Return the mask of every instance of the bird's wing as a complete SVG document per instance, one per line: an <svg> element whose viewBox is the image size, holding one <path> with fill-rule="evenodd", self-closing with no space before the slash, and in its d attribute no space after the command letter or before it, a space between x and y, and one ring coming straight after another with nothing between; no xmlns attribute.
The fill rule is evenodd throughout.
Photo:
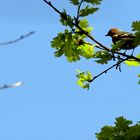
<svg viewBox="0 0 140 140"><path fill-rule="evenodd" d="M125 32L121 32L123 33L118 34L118 37L123 38L135 38L135 35L131 33Z"/></svg>

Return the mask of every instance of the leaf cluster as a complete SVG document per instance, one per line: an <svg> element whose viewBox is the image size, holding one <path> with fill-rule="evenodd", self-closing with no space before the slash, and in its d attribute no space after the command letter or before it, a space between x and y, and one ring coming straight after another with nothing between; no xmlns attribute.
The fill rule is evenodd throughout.
<svg viewBox="0 0 140 140"><path fill-rule="evenodd" d="M68 26L71 28L73 28L74 24L73 23L74 19L69 15L68 16L65 9L64 9L60 16L60 22L63 24L61 25Z"/></svg>
<svg viewBox="0 0 140 140"><path fill-rule="evenodd" d="M98 59L94 61L100 64L107 64L109 60L110 61L112 58L112 54L107 51L98 51L94 54L94 58L98 58Z"/></svg>
<svg viewBox="0 0 140 140"><path fill-rule="evenodd" d="M93 78L92 79L92 75L89 71L85 72L81 72L80 70L77 70L78 74L75 76L78 78L77 83L79 86L85 89L89 89L90 83L90 82Z"/></svg>
<svg viewBox="0 0 140 140"><path fill-rule="evenodd" d="M74 31L72 30L65 29L64 32L60 32L51 42L51 47L56 49L55 54L56 57L59 57L63 55L67 58L68 62L74 62L78 60L80 60L81 56L86 58L88 59L93 57L94 49L94 45L92 44L86 43L85 39L86 37L80 30L76 28ZM86 32L90 33L92 29L91 26L90 28L86 19L82 20L80 20L79 25L81 28L85 29Z"/></svg>
<svg viewBox="0 0 140 140"><path fill-rule="evenodd" d="M94 5L98 5L102 3L100 2L103 0L82 0L84 2L90 3ZM74 5L79 5L81 1L81 0L70 0L70 2Z"/></svg>
<svg viewBox="0 0 140 140"><path fill-rule="evenodd" d="M138 123L134 125L132 125L132 121L128 120L127 120L123 117L120 117L116 118L116 121L114 126L103 126L105 127L101 128L101 132L97 133L96 134L97 139L100 140L139 140L140 138L140 124Z"/></svg>
<svg viewBox="0 0 140 140"><path fill-rule="evenodd" d="M77 17L73 17L73 19L70 15L69 16L64 8L63 12L60 15L60 21L64 26L69 27L69 29L65 29L64 32L60 32L51 42L51 46L56 49L55 54L56 57L59 57L63 55L66 57L69 62L74 62L78 61L82 57L89 59L92 58L99 58L99 60L95 61L95 62L103 64L106 64L108 59L110 59L108 54L104 52L99 53L95 53L95 48L94 50L95 44L88 43L86 40L87 36L86 34L90 34L93 29L93 28L89 26L88 21L85 19L83 19L79 20L80 17L88 16L89 14L93 14L99 8L95 8L95 6L100 5L102 0L70 0L70 2L74 5L76 5L78 9L77 13ZM82 8L81 9L81 5L84 3L85 6ZM77 27L79 27L84 31L82 31ZM74 25L77 24L77 26ZM101 58L98 57L102 56L101 57ZM86 2L86 6L85 4Z"/></svg>
<svg viewBox="0 0 140 140"><path fill-rule="evenodd" d="M136 22L132 22L132 29L135 33L135 37L136 35L134 42L136 43L134 44L138 46L139 44L140 46L140 21L134 21Z"/></svg>
<svg viewBox="0 0 140 140"><path fill-rule="evenodd" d="M83 5L87 5L82 8L83 9L79 9L79 14L78 12L79 16L78 14L79 17L84 17L94 13L99 9L97 6L100 5L102 0L70 0L70 4L71 3L76 6L78 6L78 7L82 5L83 2L85 4Z"/></svg>
<svg viewBox="0 0 140 140"><path fill-rule="evenodd" d="M125 61L125 65L126 64L129 66L140 66L140 62L133 59L129 59ZM140 59L140 55L139 53L136 57Z"/></svg>

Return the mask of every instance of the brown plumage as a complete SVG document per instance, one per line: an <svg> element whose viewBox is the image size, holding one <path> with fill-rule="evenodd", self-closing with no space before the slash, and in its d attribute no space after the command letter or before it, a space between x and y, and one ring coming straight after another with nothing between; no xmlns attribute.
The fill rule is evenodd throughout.
<svg viewBox="0 0 140 140"><path fill-rule="evenodd" d="M115 44L120 41L121 41L121 44L120 49L128 50L133 49L137 46L134 44L135 35L134 34L122 31L121 30L116 28L113 28L109 30L106 36L110 36L112 38L112 42Z"/></svg>

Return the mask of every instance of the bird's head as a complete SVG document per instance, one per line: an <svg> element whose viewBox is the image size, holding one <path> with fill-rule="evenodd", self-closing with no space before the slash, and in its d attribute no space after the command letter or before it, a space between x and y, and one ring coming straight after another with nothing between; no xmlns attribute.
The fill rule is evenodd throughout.
<svg viewBox="0 0 140 140"><path fill-rule="evenodd" d="M119 33L120 31L121 33L121 30L116 28L111 28L105 36L112 36L110 37L114 36L114 35Z"/></svg>

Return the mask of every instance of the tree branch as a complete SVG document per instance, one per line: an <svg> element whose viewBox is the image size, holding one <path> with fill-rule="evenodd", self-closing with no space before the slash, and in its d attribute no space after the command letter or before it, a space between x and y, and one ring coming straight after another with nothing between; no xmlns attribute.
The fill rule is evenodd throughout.
<svg viewBox="0 0 140 140"><path fill-rule="evenodd" d="M103 48L108 51L110 51L110 49L106 47L99 42L95 40L92 36L92 35L89 34L85 31L77 24L73 22L72 24L82 31L82 33L86 35L92 40L96 43ZM46 0L42 0L55 10L58 14L62 15L62 11L61 13L57 8L53 6L51 2Z"/></svg>
<svg viewBox="0 0 140 140"><path fill-rule="evenodd" d="M62 13L52 5L50 1L44 0L42 0L55 10L58 14L62 15Z"/></svg>
<svg viewBox="0 0 140 140"><path fill-rule="evenodd" d="M97 44L99 45L95 46L100 49L102 48L102 49L112 53L112 51L112 50L107 47L103 45L99 42L93 38L93 36L82 29L79 25L79 24L72 22L72 24L76 27L84 34ZM134 56L125 54L120 52L115 51L114 53L113 51L113 54L118 54L124 57L126 57L130 59L133 59L140 62L140 59ZM46 0L43 0L43 1L55 10L58 14L62 15L62 14L57 8L53 6L51 2Z"/></svg>
<svg viewBox="0 0 140 140"><path fill-rule="evenodd" d="M112 53L111 49L110 49L107 47L103 45L99 42L93 38L93 36L85 31L76 23L72 22L73 25L82 31L83 35L84 34L97 44L99 45L95 47L97 47L97 48L105 50ZM129 59L135 59L135 60L140 62L140 59L136 57L132 56L119 52L113 52L114 54L118 54L125 57L129 57ZM42 0L55 10L58 14L62 15L62 14L57 8L53 6L51 2L46 0Z"/></svg>
<svg viewBox="0 0 140 140"><path fill-rule="evenodd" d="M92 35L89 34L85 31L76 23L72 22L73 25L79 29L80 29L83 34L84 34L96 43L105 50L110 51L110 49L104 46L93 38ZM61 16L63 15L62 12L60 12L57 8L53 6L51 2L46 0L42 0L49 5L51 7ZM99 47L97 46L96 46L97 48ZM67 16L68 16L68 15L67 14Z"/></svg>
<svg viewBox="0 0 140 140"><path fill-rule="evenodd" d="M32 31L28 33L28 34L20 36L20 37L14 40L6 42L0 43L0 45L8 45L19 41L26 38L35 33L36 32Z"/></svg>

